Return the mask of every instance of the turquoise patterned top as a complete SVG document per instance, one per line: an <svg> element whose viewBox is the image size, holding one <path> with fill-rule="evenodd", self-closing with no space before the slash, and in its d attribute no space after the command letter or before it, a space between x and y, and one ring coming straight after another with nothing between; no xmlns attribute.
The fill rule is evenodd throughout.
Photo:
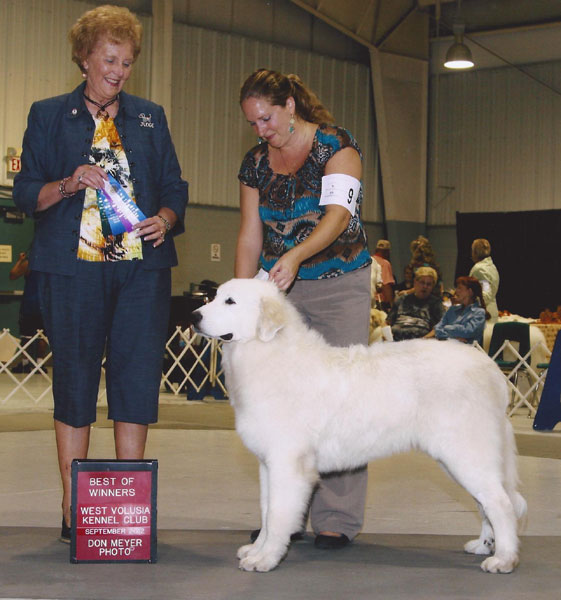
<svg viewBox="0 0 561 600"><path fill-rule="evenodd" d="M263 268L268 272L282 255L309 236L325 213L325 206L319 206L322 178L325 173L325 165L336 152L347 147L355 148L362 158L362 154L356 141L348 131L340 127L320 125L316 131L310 153L302 166L295 174L288 175L273 172L269 164L267 143L261 143L247 152L241 165L238 177L243 184L259 190L259 212L264 228L264 239L260 262ZM331 278L368 266L372 262L367 246L367 239L360 217L363 194L361 188L357 201L356 213L351 219L345 231L329 246L302 263L296 279L311 280Z"/></svg>

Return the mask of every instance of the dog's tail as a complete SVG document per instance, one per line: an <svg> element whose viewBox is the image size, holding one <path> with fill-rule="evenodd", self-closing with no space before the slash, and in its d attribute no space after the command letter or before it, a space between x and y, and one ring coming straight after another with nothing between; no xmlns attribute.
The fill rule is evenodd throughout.
<svg viewBox="0 0 561 600"><path fill-rule="evenodd" d="M527 512L527 505L526 501L518 491L519 481L517 466L517 451L515 438L513 429L509 420L505 418L505 430L503 456L504 456L504 487L513 505L517 519L521 519Z"/></svg>

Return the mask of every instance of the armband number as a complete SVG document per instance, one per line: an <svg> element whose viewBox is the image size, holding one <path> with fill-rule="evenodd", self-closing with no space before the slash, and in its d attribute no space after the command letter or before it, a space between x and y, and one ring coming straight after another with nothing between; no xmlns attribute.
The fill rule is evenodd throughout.
<svg viewBox="0 0 561 600"><path fill-rule="evenodd" d="M344 207L354 216L356 212L356 205L360 190L361 184L359 180L354 177L344 174L336 174L327 175L322 177L322 191L319 205L323 206L331 204L336 204Z"/></svg>

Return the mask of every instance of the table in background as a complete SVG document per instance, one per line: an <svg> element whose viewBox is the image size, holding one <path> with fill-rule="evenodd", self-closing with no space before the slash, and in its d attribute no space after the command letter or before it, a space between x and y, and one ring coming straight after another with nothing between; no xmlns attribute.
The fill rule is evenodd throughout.
<svg viewBox="0 0 561 600"><path fill-rule="evenodd" d="M553 348L557 334L561 329L561 323L531 323L540 329L543 333L546 340L547 347L551 351L553 351Z"/></svg>

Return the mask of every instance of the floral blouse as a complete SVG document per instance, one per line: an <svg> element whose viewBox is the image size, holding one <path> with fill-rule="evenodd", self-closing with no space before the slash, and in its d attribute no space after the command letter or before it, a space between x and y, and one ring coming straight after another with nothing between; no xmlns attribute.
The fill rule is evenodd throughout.
<svg viewBox="0 0 561 600"><path fill-rule="evenodd" d="M325 213L325 207L319 205L321 194L322 177L325 173L325 165L334 154L343 148L352 147L362 156L357 143L348 131L340 127L320 125L316 131L311 150L302 167L293 175L274 173L269 164L267 143L261 143L250 150L243 159L238 176L243 184L259 190L259 212L264 228L264 242L260 261L263 268L268 272L282 255L309 236ZM331 278L368 266L372 260L367 248L367 240L360 216L363 195L361 188L357 201L357 208L346 229L332 244L302 263L296 279L311 280Z"/></svg>
<svg viewBox="0 0 561 600"><path fill-rule="evenodd" d="M123 260L137 260L142 259L142 241L133 234L125 233L113 235L108 231L104 236L104 228L102 222L102 216L98 206L96 190L88 187L86 190L81 222L78 252L78 258L82 260L100 262L111 262ZM95 118L96 127L92 143L90 158L90 163L99 166L116 179L134 201L134 192L130 178L129 166L123 146L113 119L109 118L105 120Z"/></svg>

